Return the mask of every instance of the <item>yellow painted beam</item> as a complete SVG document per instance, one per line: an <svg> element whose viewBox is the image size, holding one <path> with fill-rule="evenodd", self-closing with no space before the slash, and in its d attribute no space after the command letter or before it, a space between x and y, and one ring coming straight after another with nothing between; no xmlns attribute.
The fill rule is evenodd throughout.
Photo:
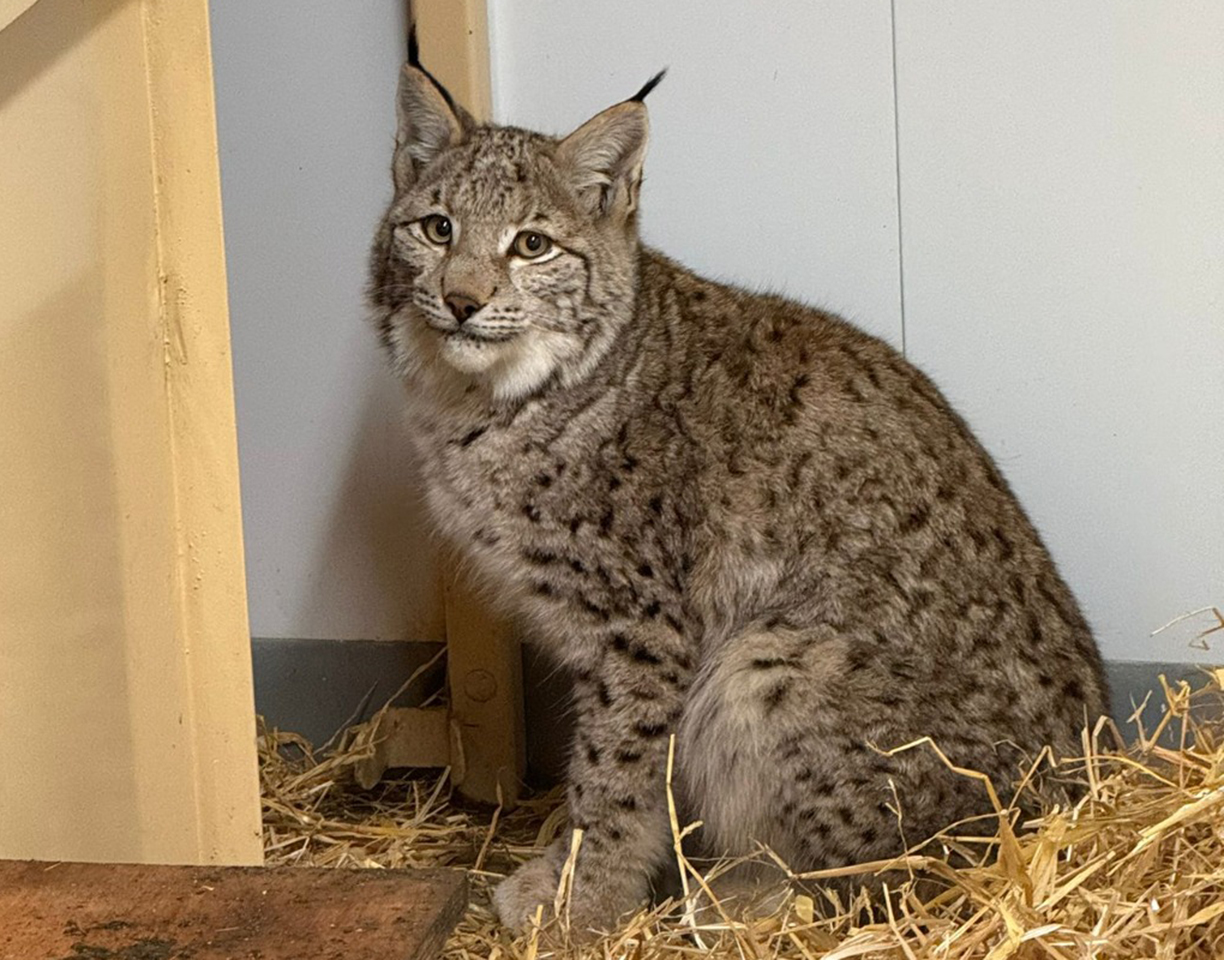
<svg viewBox="0 0 1224 960"><path fill-rule="evenodd" d="M262 859L252 697L206 6L202 0L39 0L0 32L0 351L0 676L0 858L256 863Z"/></svg>
<svg viewBox="0 0 1224 960"><path fill-rule="evenodd" d="M262 863L262 848L250 641L242 534L238 458L207 0L145 0L145 34L154 162L159 261L158 306L165 347L166 390L176 515L179 639L187 673L188 706L192 715L200 857L203 862Z"/></svg>
<svg viewBox="0 0 1224 960"><path fill-rule="evenodd" d="M489 120L491 113L491 92L486 0L412 0L411 9L421 46L422 62L463 106L479 120Z"/></svg>

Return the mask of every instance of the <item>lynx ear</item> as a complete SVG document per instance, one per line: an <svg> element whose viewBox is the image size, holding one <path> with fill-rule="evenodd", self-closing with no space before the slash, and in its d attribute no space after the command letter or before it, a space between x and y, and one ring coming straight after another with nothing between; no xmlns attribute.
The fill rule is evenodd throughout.
<svg viewBox="0 0 1224 960"><path fill-rule="evenodd" d="M397 97L398 126L393 166L393 175L396 192L403 192L415 181L421 169L445 149L460 144L476 125L470 115L455 103L444 87L420 64L414 29L410 35L408 61L401 73Z"/></svg>
<svg viewBox="0 0 1224 960"><path fill-rule="evenodd" d="M592 213L626 218L637 209L649 124L643 99L663 77L664 71L655 77L633 98L604 110L561 141L557 155L577 194Z"/></svg>

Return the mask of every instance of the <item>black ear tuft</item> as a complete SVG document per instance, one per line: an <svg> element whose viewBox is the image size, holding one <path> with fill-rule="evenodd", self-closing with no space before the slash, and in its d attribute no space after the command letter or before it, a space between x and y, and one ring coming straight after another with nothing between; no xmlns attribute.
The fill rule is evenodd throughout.
<svg viewBox="0 0 1224 960"><path fill-rule="evenodd" d="M407 56L407 61L410 66L420 69L419 50L419 45L416 33L416 26L415 21L411 23L408 37Z"/></svg>
<svg viewBox="0 0 1224 960"><path fill-rule="evenodd" d="M644 85L628 102L643 102L645 98L664 78L667 72L667 68L664 68Z"/></svg>
<svg viewBox="0 0 1224 960"><path fill-rule="evenodd" d="M437 79L434 75L421 64L420 59L419 43L417 37L415 20L409 27L407 58L408 65L418 70L425 75L445 100L448 106L457 112L458 108L450 93Z"/></svg>

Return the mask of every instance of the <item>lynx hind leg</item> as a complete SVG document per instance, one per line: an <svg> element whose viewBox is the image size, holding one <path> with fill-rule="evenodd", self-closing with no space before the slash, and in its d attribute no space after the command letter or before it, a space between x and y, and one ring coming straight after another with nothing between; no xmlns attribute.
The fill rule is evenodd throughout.
<svg viewBox="0 0 1224 960"><path fill-rule="evenodd" d="M797 871L831 868L896 856L955 820L985 812L985 792L947 769L930 751L916 750L888 758L870 746L894 747L915 738L904 704L879 693L889 685L847 669L847 655L854 641L825 629L785 629L751 631L731 639L702 666L689 698L681 728L680 752L684 789L697 819L702 819L701 844L713 856L745 856L766 845Z"/></svg>

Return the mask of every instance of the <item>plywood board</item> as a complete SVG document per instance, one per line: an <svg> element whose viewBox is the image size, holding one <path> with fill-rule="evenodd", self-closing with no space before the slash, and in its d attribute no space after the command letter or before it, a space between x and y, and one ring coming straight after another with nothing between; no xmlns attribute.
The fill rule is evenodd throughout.
<svg viewBox="0 0 1224 960"><path fill-rule="evenodd" d="M299 960L306 957L346 960L406 960L436 956L467 903L467 879L462 871L345 870L341 869L181 867L0 861L0 960L56 960L67 957L103 960L222 960L256 957L266 960Z"/></svg>

